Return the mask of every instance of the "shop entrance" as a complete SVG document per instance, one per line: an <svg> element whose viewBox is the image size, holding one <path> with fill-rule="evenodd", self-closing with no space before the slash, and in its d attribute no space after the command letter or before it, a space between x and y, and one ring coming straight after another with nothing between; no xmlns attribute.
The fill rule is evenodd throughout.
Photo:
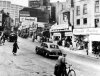
<svg viewBox="0 0 100 76"><path fill-rule="evenodd" d="M76 49L81 50L87 49L88 48L88 44L87 37L89 36L85 35L75 35L76 48Z"/></svg>
<svg viewBox="0 0 100 76"><path fill-rule="evenodd" d="M65 39L65 47L70 47L71 44L72 46L72 36L67 36Z"/></svg>
<svg viewBox="0 0 100 76"><path fill-rule="evenodd" d="M100 42L98 41L93 41L92 44L92 53L96 55L99 55L100 53Z"/></svg>

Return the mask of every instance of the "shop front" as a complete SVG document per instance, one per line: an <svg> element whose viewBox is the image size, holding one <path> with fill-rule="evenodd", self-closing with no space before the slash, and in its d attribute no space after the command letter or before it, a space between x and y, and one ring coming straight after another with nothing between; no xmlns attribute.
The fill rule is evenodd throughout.
<svg viewBox="0 0 100 76"><path fill-rule="evenodd" d="M89 36L91 43L91 47L90 45L91 49L89 50L92 50L92 53L98 55L96 54L100 54L100 34L94 34L96 35L91 35Z"/></svg>
<svg viewBox="0 0 100 76"><path fill-rule="evenodd" d="M86 28L84 29L74 29L73 32L74 36L73 34L74 41L73 42L74 48L81 50L86 49L88 50L88 53L96 53L100 46L99 47L100 41L100 28Z"/></svg>
<svg viewBox="0 0 100 76"><path fill-rule="evenodd" d="M71 32L65 32L65 47L69 47L72 46L72 41L73 33Z"/></svg>
<svg viewBox="0 0 100 76"><path fill-rule="evenodd" d="M50 30L50 37L51 37L53 41L57 41L58 43L58 44L62 45L62 43L63 43L65 47L65 43L67 43L69 39L71 41L70 39L72 39L71 35L72 37L72 29L68 29L72 26L69 26L65 24L61 24L59 25L53 25ZM65 39L66 39L66 40L65 41ZM64 41L64 43L63 42Z"/></svg>
<svg viewBox="0 0 100 76"><path fill-rule="evenodd" d="M61 40L61 33L54 33L53 35L53 39L54 41L58 41Z"/></svg>

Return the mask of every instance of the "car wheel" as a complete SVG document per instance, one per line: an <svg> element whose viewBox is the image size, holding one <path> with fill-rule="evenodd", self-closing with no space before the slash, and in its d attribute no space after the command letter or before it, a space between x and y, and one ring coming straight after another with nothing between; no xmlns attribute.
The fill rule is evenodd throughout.
<svg viewBox="0 0 100 76"><path fill-rule="evenodd" d="M36 47L36 54L38 54L38 49Z"/></svg>
<svg viewBox="0 0 100 76"><path fill-rule="evenodd" d="M7 41L10 42L10 38L8 37Z"/></svg>
<svg viewBox="0 0 100 76"><path fill-rule="evenodd" d="M47 57L49 57L49 53L46 52L45 55Z"/></svg>

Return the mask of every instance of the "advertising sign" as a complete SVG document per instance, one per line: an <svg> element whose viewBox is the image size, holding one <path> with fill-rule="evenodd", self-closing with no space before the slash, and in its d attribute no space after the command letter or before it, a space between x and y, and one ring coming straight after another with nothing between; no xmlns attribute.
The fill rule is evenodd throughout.
<svg viewBox="0 0 100 76"><path fill-rule="evenodd" d="M35 17L20 17L20 22L29 21L37 22L37 18Z"/></svg>
<svg viewBox="0 0 100 76"><path fill-rule="evenodd" d="M40 7L40 0L30 0L29 3L29 7Z"/></svg>
<svg viewBox="0 0 100 76"><path fill-rule="evenodd" d="M30 15L31 14L27 11L20 11L20 15L19 13L20 17L29 17Z"/></svg>

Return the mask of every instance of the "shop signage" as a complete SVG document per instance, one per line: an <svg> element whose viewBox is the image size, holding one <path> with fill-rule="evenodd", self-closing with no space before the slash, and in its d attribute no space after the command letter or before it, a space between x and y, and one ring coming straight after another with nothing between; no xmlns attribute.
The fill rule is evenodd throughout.
<svg viewBox="0 0 100 76"><path fill-rule="evenodd" d="M20 22L26 21L30 21L37 22L37 18L35 17L20 17Z"/></svg>
<svg viewBox="0 0 100 76"><path fill-rule="evenodd" d="M80 34L84 34L82 35L87 34L100 34L100 28L88 28L84 29L73 29L73 34L79 35Z"/></svg>
<svg viewBox="0 0 100 76"><path fill-rule="evenodd" d="M65 36L72 36L74 34L71 32L65 32Z"/></svg>
<svg viewBox="0 0 100 76"><path fill-rule="evenodd" d="M29 17L30 15L31 14L27 11L20 11L19 14L20 12L19 16L22 17Z"/></svg>
<svg viewBox="0 0 100 76"><path fill-rule="evenodd" d="M61 33L54 33L53 36L61 36Z"/></svg>

